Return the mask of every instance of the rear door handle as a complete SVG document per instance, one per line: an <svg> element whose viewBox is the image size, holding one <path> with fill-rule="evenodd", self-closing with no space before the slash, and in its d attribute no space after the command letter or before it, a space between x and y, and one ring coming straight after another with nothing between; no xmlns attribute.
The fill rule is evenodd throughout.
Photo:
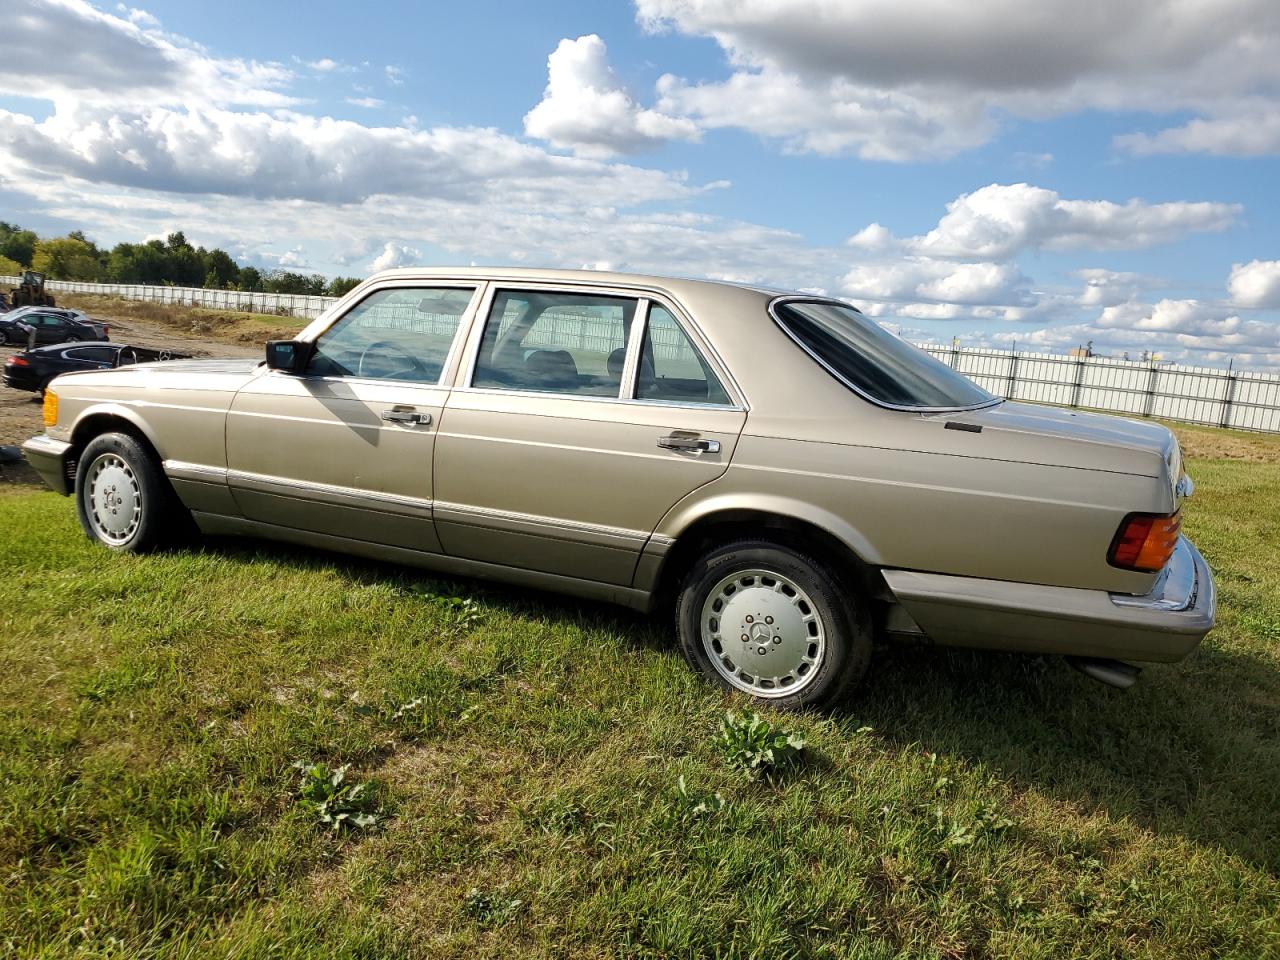
<svg viewBox="0 0 1280 960"><path fill-rule="evenodd" d="M658 438L657 445L661 448L682 451L704 453L720 453L720 441L700 438L693 436L668 435Z"/></svg>
<svg viewBox="0 0 1280 960"><path fill-rule="evenodd" d="M381 419L385 421L412 424L429 425L432 421L432 414L403 409L394 408L381 411Z"/></svg>

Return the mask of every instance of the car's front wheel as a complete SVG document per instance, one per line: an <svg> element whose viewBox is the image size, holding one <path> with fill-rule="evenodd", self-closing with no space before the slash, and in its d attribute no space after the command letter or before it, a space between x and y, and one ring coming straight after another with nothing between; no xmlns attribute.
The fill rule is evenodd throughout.
<svg viewBox="0 0 1280 960"><path fill-rule="evenodd" d="M161 545L182 527L182 509L154 457L138 439L126 433L112 432L100 435L87 444L79 459L75 483L78 517L87 535L112 550L124 552L145 552Z"/></svg>
<svg viewBox="0 0 1280 960"><path fill-rule="evenodd" d="M870 658L872 631L866 603L820 561L783 545L761 540L743 540L712 550L698 560L685 577L677 602L677 627L683 654L702 675L725 688L740 691L782 709L826 708L841 700L865 673Z"/></svg>

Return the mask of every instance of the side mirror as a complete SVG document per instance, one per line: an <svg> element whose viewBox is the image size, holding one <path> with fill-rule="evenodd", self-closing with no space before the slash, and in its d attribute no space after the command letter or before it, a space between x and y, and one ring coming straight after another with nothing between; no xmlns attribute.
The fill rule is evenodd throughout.
<svg viewBox="0 0 1280 960"><path fill-rule="evenodd" d="M292 340L276 340L266 342L266 362L269 369L297 374L305 370L312 351L312 343Z"/></svg>

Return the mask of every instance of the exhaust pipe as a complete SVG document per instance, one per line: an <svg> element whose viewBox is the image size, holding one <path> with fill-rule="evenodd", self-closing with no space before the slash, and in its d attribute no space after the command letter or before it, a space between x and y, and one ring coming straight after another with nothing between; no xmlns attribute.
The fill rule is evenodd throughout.
<svg viewBox="0 0 1280 960"><path fill-rule="evenodd" d="M1141 673L1141 668L1132 664L1109 658L1067 656L1066 659L1070 666L1089 677L1104 684L1120 689L1128 689L1135 684Z"/></svg>

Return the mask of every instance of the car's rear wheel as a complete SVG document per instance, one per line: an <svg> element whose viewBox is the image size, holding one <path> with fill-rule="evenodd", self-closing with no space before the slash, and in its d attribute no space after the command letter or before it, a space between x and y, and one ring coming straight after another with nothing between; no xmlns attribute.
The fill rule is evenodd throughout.
<svg viewBox="0 0 1280 960"><path fill-rule="evenodd" d="M762 540L743 540L717 548L700 558L686 575L677 602L677 628L683 654L702 675L727 689L741 692L781 709L826 708L841 700L865 673L870 658L872 633L866 602L820 561L788 547Z"/></svg>
<svg viewBox="0 0 1280 960"><path fill-rule="evenodd" d="M155 458L135 437L120 431L99 435L88 443L80 456L76 474L75 489L79 519L87 535L112 550L137 553L152 550L173 538L184 528L184 510L174 495Z"/></svg>

